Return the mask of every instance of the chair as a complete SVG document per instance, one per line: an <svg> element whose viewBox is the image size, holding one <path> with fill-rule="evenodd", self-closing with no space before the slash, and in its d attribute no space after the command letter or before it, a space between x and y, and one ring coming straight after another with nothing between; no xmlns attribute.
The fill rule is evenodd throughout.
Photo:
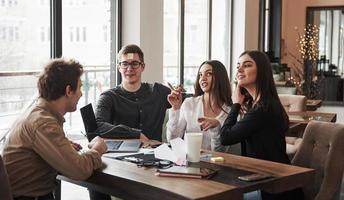
<svg viewBox="0 0 344 200"><path fill-rule="evenodd" d="M281 103L287 112L296 112L305 111L306 109L306 105L307 99L305 96L301 95L295 95L279 94L279 96Z"/></svg>
<svg viewBox="0 0 344 200"><path fill-rule="evenodd" d="M6 200L12 200L12 196L10 188L10 186L6 170L1 156L0 154L0 195L1 199Z"/></svg>
<svg viewBox="0 0 344 200"><path fill-rule="evenodd" d="M344 151L344 124L338 124L326 122L314 121L310 121L305 130L303 140L299 150L292 161L293 166L294 165L311 168L316 170L314 183L304 188L305 197L306 199L325 200L334 200L339 199L340 190L344 166L344 161L343 157Z"/></svg>
<svg viewBox="0 0 344 200"><path fill-rule="evenodd" d="M305 96L301 95L293 95L279 94L279 96L281 103L287 112L298 112L305 111L306 109L306 105L307 99ZM302 138L296 137L286 137L286 150L289 157L292 158L296 152L299 148L302 141Z"/></svg>

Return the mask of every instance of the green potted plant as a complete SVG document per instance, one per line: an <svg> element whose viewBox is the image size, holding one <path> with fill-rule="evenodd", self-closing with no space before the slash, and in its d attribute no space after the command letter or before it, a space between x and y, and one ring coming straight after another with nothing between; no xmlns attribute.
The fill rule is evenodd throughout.
<svg viewBox="0 0 344 200"><path fill-rule="evenodd" d="M278 63L271 63L273 73L273 77L275 81L280 81L284 80L284 78L283 71L284 73L283 65L282 65Z"/></svg>

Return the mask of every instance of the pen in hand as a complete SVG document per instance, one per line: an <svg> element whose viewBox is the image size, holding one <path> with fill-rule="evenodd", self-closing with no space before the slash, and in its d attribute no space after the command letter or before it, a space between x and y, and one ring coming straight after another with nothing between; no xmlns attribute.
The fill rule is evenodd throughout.
<svg viewBox="0 0 344 200"><path fill-rule="evenodd" d="M171 84L172 83L167 82L169 88L173 91L177 91L183 93L187 92L186 91L183 87L184 86L180 85L176 86L176 87Z"/></svg>
<svg viewBox="0 0 344 200"><path fill-rule="evenodd" d="M170 84L172 83L167 82L168 85L171 90L177 90L174 88L175 87Z"/></svg>

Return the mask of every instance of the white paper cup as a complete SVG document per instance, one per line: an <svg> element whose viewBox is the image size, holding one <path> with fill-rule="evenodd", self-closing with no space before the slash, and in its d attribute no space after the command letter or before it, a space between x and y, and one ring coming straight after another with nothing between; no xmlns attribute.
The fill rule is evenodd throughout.
<svg viewBox="0 0 344 200"><path fill-rule="evenodd" d="M203 133L199 132L195 133L186 133L185 136L186 147L187 159L190 162L199 162L200 160L200 151L202 143L203 135Z"/></svg>

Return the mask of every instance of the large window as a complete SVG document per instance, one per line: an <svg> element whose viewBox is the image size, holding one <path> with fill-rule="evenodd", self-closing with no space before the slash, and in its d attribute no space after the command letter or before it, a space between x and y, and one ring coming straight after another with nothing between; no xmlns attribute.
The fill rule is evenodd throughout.
<svg viewBox="0 0 344 200"><path fill-rule="evenodd" d="M84 67L85 74L82 76L83 86L83 95L78 104L78 108L88 103L95 104L100 93L110 87L110 82L116 82L110 79L110 70L113 74L114 69L111 71L110 65L112 57L110 52L117 52L116 49L111 50L111 48L116 46L110 43L115 41L114 18L116 0L106 0L102 1L94 0L33 0L29 1L21 0L3 0L0 4L0 140L6 132L13 122L27 105L33 102L37 94L36 83L38 74L51 57L57 57L61 56L78 60ZM65 126L66 130L75 129L83 129L83 125L78 111L72 114L66 115L66 121ZM52 13L53 19L50 18Z"/></svg>
<svg viewBox="0 0 344 200"><path fill-rule="evenodd" d="M49 4L40 5L41 0L31 1L3 0L0 5L0 137L9 127L16 118L21 110L32 101L36 92L36 79L35 72L41 70L43 64L49 60L50 56L49 34L47 32L50 28L50 21Z"/></svg>
<svg viewBox="0 0 344 200"><path fill-rule="evenodd" d="M179 81L178 54L179 43L178 36L178 31L180 27L178 23L178 17L179 9L179 5L178 1L172 0L174 1L164 1L164 32L163 43L164 41L163 58L164 68L163 72L164 76L164 80L176 85Z"/></svg>
<svg viewBox="0 0 344 200"><path fill-rule="evenodd" d="M221 61L228 67L230 51L230 19L231 1L225 0L181 0L177 1L164 1L164 80L175 84L182 83L187 91L192 93L194 83L200 64L206 60L211 59L216 59Z"/></svg>
<svg viewBox="0 0 344 200"><path fill-rule="evenodd" d="M230 47L229 49L230 41L230 31L229 33L230 27L230 14L229 9L230 11L230 6L228 2L228 0L214 0L213 2L212 13L212 22L211 27L212 25L211 44L211 58L214 59L218 60L222 62L229 68L230 67L226 65L229 63L229 53Z"/></svg>
<svg viewBox="0 0 344 200"><path fill-rule="evenodd" d="M199 65L204 61L208 59L207 50L208 52L208 26L207 28L209 18L208 15L208 11L207 0L185 0L185 34L184 47L185 51L184 58L184 85L186 90L193 93L193 86L197 73Z"/></svg>
<svg viewBox="0 0 344 200"><path fill-rule="evenodd" d="M62 37L62 53L63 57L73 58L77 60L86 68L82 78L83 84L83 95L79 101L78 108L90 103L95 107L98 98L101 92L108 89L110 86L110 38L110 28L106 28L111 26L111 6L110 1L89 0L85 1L77 0L70 0L69 3L62 4L62 35L67 37ZM83 127L79 112L68 113L66 117L68 122L65 125L67 129L71 128L79 130L83 128ZM90 9L93 12L90 14Z"/></svg>

